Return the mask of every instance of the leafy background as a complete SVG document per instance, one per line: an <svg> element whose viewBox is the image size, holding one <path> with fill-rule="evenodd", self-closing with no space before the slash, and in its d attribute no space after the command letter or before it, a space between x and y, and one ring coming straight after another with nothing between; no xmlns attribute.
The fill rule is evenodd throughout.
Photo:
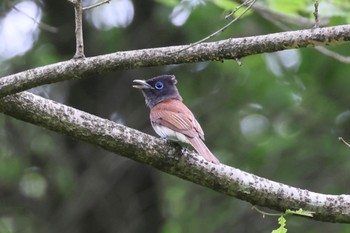
<svg viewBox="0 0 350 233"><path fill-rule="evenodd" d="M349 193L350 149L338 141L338 136L350 140L349 80L349 66L324 55L312 48L245 57L240 67L235 61L210 62L124 70L36 88L30 91L40 95L154 135L142 95L132 88L132 79L146 78L165 73L177 75L178 87L187 105L192 109L205 131L207 145L224 163L273 180L317 192L336 194ZM1 115L0 120L0 232L70 232L74 233L145 232L177 233L186 232L269 232L278 227L277 217L263 217L252 208L251 204L226 196L107 152L95 147L26 123ZM238 5L230 0L182 0L135 1L125 0L113 0L109 4L84 13L84 32L86 55L91 56L125 50L192 43L214 32L231 20L224 17ZM2 0L0 4L0 75L3 76L31 68L69 59L73 56L75 47L74 32L74 10L67 1L32 1ZM312 28L314 4L308 0L261 0L256 3L260 10L252 11L224 32L211 40L266 34L291 29ZM321 23L328 26L349 23L350 1L320 1L319 12ZM287 229L291 232L350 232L349 225L318 222L298 217L287 216ZM349 44L328 48L344 55L350 54ZM263 17L261 8L269 11L270 18ZM305 20L312 23L308 26L302 24ZM85 0L84 6L94 2Z"/></svg>

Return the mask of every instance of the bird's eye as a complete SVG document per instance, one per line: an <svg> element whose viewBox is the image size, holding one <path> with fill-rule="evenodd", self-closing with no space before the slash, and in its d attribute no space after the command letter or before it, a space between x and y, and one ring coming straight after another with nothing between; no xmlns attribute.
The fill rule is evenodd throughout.
<svg viewBox="0 0 350 233"><path fill-rule="evenodd" d="M158 90L160 90L164 88L164 84L160 81L159 81L155 84L155 88Z"/></svg>

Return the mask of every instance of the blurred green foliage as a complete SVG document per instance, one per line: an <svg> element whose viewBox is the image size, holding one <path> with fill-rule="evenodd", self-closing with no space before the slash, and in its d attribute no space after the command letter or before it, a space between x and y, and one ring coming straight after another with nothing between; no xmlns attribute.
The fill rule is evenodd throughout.
<svg viewBox="0 0 350 233"><path fill-rule="evenodd" d="M246 57L242 59L242 67L233 61L199 63L147 68L103 74L78 81L65 82L31 90L43 96L124 124L155 135L150 126L147 109L142 96L130 87L134 78L148 78L161 73L175 74L179 82L178 87L185 103L192 109L206 134L206 144L224 163L273 180L313 191L334 194L349 193L350 149L337 140L340 136L349 141L350 135L349 87L350 83L348 66L322 54L314 49L308 48ZM188 232L270 232L278 227L277 218L271 217L264 218L252 209L250 204L156 171L89 145L1 115L0 120L0 232L141 232L183 233ZM158 0L154 1L133 1L134 15L132 23L124 28L95 28L87 16L84 30L86 55L90 56L123 50L191 43L203 38L226 24L225 16L238 5L231 0L199 1ZM37 4L43 12L43 22L58 28L59 32L55 34L41 29L35 45L24 54L1 60L0 74L4 75L35 67L68 59L74 55L74 21L72 8L67 2L43 1ZM257 12L252 11L225 31L210 40L265 34L283 30ZM284 16L304 17L313 20L313 1L277 0L264 0L255 4L281 14L279 21L284 22ZM288 217L287 229L291 232L350 232L350 226L319 222L296 217ZM320 1L319 6L320 18L325 19L329 26L349 22L349 1ZM4 1L0 16L4 18L18 1ZM328 47L333 51L346 55L350 52L349 45ZM286 27L302 29L301 25L287 22ZM115 7L112 3L121 1L114 0L102 7Z"/></svg>

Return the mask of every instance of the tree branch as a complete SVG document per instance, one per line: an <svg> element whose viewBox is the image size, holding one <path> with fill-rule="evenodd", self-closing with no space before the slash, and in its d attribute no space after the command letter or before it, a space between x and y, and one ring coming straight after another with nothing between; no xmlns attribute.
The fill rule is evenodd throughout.
<svg viewBox="0 0 350 233"><path fill-rule="evenodd" d="M195 46L196 45L201 43L207 41L216 36L224 31L234 23L237 21L249 11L252 7L255 4L256 0L247 0L241 4L241 5L237 7L240 8L243 6L246 6L246 9L240 14L236 17L235 17L224 26L219 29L213 33L198 41L193 43L182 49L175 52L177 53L181 52ZM231 15L233 15L233 11L232 14L228 14ZM228 18L227 16L224 18Z"/></svg>
<svg viewBox="0 0 350 233"><path fill-rule="evenodd" d="M332 58L338 61L346 64L350 64L350 57L348 56L344 56L336 52L330 50L324 47L320 47L320 46L314 48L323 54Z"/></svg>
<svg viewBox="0 0 350 233"><path fill-rule="evenodd" d="M83 28L82 24L83 22L82 17L83 11L81 2L82 0L73 0L71 1L74 7L75 15L75 25L76 45L76 51L74 57L76 59L80 59L85 57L84 52L84 47L83 32Z"/></svg>
<svg viewBox="0 0 350 233"><path fill-rule="evenodd" d="M276 11L273 10L260 4L256 4L251 8L253 8L255 12L259 13L260 15L276 25L279 25L280 23L284 23L296 25L300 27L307 28L313 27L315 25L315 21L306 17L300 16L296 16L283 13ZM328 20L320 18L319 19L319 26L326 26L328 22ZM243 1L239 1L237 2L241 2Z"/></svg>
<svg viewBox="0 0 350 233"><path fill-rule="evenodd" d="M327 195L304 190L279 183L221 164L217 165L207 162L192 152L183 153L180 147L173 144L148 135L135 130L58 103L35 95L28 92L23 92L0 99L0 111L14 117L43 127L51 130L69 135L76 139L85 141L110 151L156 168L162 171L209 188L221 193L239 198L255 205L263 206L282 211L289 209L302 209L315 212L313 219L322 221L333 222L350 223L350 195Z"/></svg>
<svg viewBox="0 0 350 233"><path fill-rule="evenodd" d="M82 8L83 11L90 10L92 9L100 6L107 3L110 3L111 0L104 0L96 3Z"/></svg>
<svg viewBox="0 0 350 233"><path fill-rule="evenodd" d="M222 61L228 59L237 59L255 54L280 51L285 49L312 47L322 45L334 45L346 43L350 41L350 25L339 26L277 33L265 35L240 38L232 38L215 42L199 44L180 53L173 53L187 47L189 45L177 46L173 46L157 48L120 52L83 59L71 60L41 67L36 68L0 78L0 97L2 97L45 84L57 82L66 80L82 78L86 75L122 69L126 69L173 64L190 63L205 61Z"/></svg>

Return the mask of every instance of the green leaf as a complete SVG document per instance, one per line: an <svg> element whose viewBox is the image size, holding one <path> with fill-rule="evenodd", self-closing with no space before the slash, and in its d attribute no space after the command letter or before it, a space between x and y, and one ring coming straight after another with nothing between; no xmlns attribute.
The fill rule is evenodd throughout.
<svg viewBox="0 0 350 233"><path fill-rule="evenodd" d="M286 227L285 229L286 223L286 218L285 220L284 216L280 216L278 220L278 222L280 226L280 227L272 231L272 233L286 233L287 231Z"/></svg>
<svg viewBox="0 0 350 233"><path fill-rule="evenodd" d="M313 217L313 215L315 212L304 210L300 208L299 210L293 210L287 209L285 212L285 214L291 214L296 215L309 217Z"/></svg>

